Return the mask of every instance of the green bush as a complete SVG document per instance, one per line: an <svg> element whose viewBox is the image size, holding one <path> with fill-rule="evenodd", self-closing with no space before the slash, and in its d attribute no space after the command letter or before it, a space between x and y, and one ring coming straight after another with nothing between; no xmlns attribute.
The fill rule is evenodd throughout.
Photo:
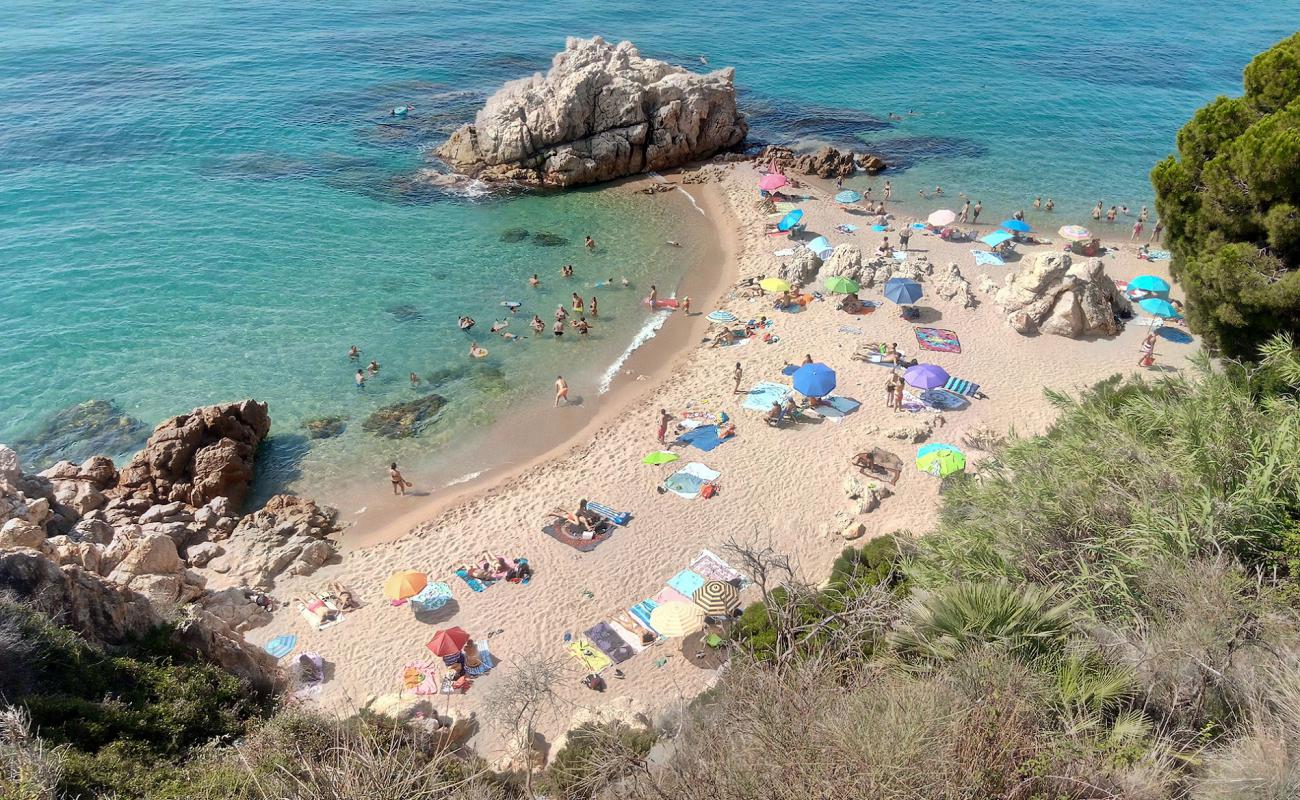
<svg viewBox="0 0 1300 800"><path fill-rule="evenodd" d="M1165 239L1173 254L1171 270L1187 292L1189 324L1211 345L1234 357L1254 357L1257 347L1278 331L1300 332L1300 149L1300 36L1299 32L1254 59L1244 72L1244 96L1237 98L1220 97L1196 113L1177 135L1178 157L1169 156L1151 171L1158 213L1167 230Z"/></svg>
<svg viewBox="0 0 1300 800"><path fill-rule="evenodd" d="M605 724L588 723L569 732L565 747L558 752L546 769L544 786L567 800L589 800L597 790L641 769L657 737L652 731L638 729L617 722Z"/></svg>

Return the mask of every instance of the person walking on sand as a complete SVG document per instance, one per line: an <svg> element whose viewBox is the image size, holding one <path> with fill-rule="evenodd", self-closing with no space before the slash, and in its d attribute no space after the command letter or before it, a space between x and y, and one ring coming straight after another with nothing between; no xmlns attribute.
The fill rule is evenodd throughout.
<svg viewBox="0 0 1300 800"><path fill-rule="evenodd" d="M1130 240L1137 240L1141 235L1143 228L1143 222L1139 219L1133 225Z"/></svg>
<svg viewBox="0 0 1300 800"><path fill-rule="evenodd" d="M1163 223L1158 220L1153 226L1149 241L1155 243L1162 243Z"/></svg>
<svg viewBox="0 0 1300 800"><path fill-rule="evenodd" d="M896 372L891 371L890 375L886 382L884 387L886 408L894 408L894 401L895 385L898 380L898 376Z"/></svg>
<svg viewBox="0 0 1300 800"><path fill-rule="evenodd" d="M1152 329L1142 342L1138 366L1146 368L1150 368L1154 363L1154 352L1157 336L1156 330Z"/></svg>
<svg viewBox="0 0 1300 800"><path fill-rule="evenodd" d="M357 389L360 390L364 389L366 381L365 375L362 369L357 369L354 377L354 381Z"/></svg>
<svg viewBox="0 0 1300 800"><path fill-rule="evenodd" d="M896 375L894 390L893 410L897 413L903 410L904 394L905 382L902 377Z"/></svg>
<svg viewBox="0 0 1300 800"><path fill-rule="evenodd" d="M411 482L407 481L398 469L396 462L391 462L389 469L389 475L393 490L394 495L405 495L408 488L414 485Z"/></svg>
<svg viewBox="0 0 1300 800"><path fill-rule="evenodd" d="M899 250L907 253L911 232L910 227L904 227L899 233Z"/></svg>
<svg viewBox="0 0 1300 800"><path fill-rule="evenodd" d="M733 394L740 394L740 386L743 375L743 370L741 362L736 362L733 374L734 378L734 382Z"/></svg>
<svg viewBox="0 0 1300 800"><path fill-rule="evenodd" d="M657 440L661 445L665 443L665 438L669 423L671 419L671 415L665 409L660 408L657 432Z"/></svg>
<svg viewBox="0 0 1300 800"><path fill-rule="evenodd" d="M421 380L418 374L414 372L409 373L409 381L412 388L418 388L421 382Z"/></svg>
<svg viewBox="0 0 1300 800"><path fill-rule="evenodd" d="M884 201L890 201L892 194L892 182L887 180L884 185Z"/></svg>
<svg viewBox="0 0 1300 800"><path fill-rule="evenodd" d="M568 398L569 386L562 376L557 376L555 383L556 394L555 401L555 408L559 406L562 399L567 407L568 404Z"/></svg>
<svg viewBox="0 0 1300 800"><path fill-rule="evenodd" d="M972 224L977 223L979 215L982 211L982 201L977 200L972 210L972 215L971 220Z"/></svg>
<svg viewBox="0 0 1300 800"><path fill-rule="evenodd" d="M347 354L349 362L355 362L359 360L361 353L360 349L354 344L350 346Z"/></svg>
<svg viewBox="0 0 1300 800"><path fill-rule="evenodd" d="M690 312L690 296L683 296L679 304L679 308L685 316L689 316Z"/></svg>

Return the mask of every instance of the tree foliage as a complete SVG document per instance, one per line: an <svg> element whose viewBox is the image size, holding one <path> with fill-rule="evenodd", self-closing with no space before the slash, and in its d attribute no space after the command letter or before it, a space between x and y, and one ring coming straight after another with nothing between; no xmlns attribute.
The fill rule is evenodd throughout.
<svg viewBox="0 0 1300 800"><path fill-rule="evenodd" d="M1177 135L1177 157L1171 155L1155 166L1151 176L1157 195L1156 204L1173 257L1171 270L1187 292L1189 323L1212 346L1233 357L1253 357L1258 346L1276 331L1300 332L1300 36L1299 32L1256 57L1244 72L1244 96L1234 98L1220 97L1198 111Z"/></svg>

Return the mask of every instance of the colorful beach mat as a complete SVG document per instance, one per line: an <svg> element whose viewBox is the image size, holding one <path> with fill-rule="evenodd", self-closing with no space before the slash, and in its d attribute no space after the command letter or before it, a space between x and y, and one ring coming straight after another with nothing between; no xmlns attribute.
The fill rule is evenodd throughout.
<svg viewBox="0 0 1300 800"><path fill-rule="evenodd" d="M566 647L567 652L579 661L589 672L597 673L613 664L610 658L602 652L589 641L582 640L569 643Z"/></svg>
<svg viewBox="0 0 1300 800"><path fill-rule="evenodd" d="M607 623L602 621L584 632L586 637L615 664L622 663L635 655L634 651L614 629Z"/></svg>
<svg viewBox="0 0 1300 800"><path fill-rule="evenodd" d="M914 332L919 346L923 349L933 351L961 354L961 345L957 334L950 330L925 327L915 327Z"/></svg>
<svg viewBox="0 0 1300 800"><path fill-rule="evenodd" d="M711 551L703 549L689 565L689 569L708 580L720 580L726 582L738 582L742 588L749 583L744 575Z"/></svg>
<svg viewBox="0 0 1300 800"><path fill-rule="evenodd" d="M564 523L560 520L556 519L543 526L542 532L554 539L567 545L580 552L590 552L606 540L612 534L608 530L602 533L595 534L592 539L583 539L569 534L564 528Z"/></svg>

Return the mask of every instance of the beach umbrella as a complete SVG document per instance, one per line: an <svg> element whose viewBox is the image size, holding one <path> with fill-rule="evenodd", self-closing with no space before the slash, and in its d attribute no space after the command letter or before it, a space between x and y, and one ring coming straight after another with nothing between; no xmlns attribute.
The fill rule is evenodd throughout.
<svg viewBox="0 0 1300 800"><path fill-rule="evenodd" d="M1058 229L1058 233L1064 238L1073 241L1085 241L1094 237L1091 231L1085 227L1076 225L1066 225Z"/></svg>
<svg viewBox="0 0 1300 800"><path fill-rule="evenodd" d="M848 278L841 276L833 276L824 280L824 285L829 292L839 294L850 294L858 292L860 288L856 282Z"/></svg>
<svg viewBox="0 0 1300 800"><path fill-rule="evenodd" d="M705 614L700 607L691 602L671 601L658 606L651 613L650 626L666 637L685 636L700 630L703 626Z"/></svg>
<svg viewBox="0 0 1300 800"><path fill-rule="evenodd" d="M906 383L914 387L922 389L931 389L945 386L950 376L943 368L930 364L920 364L907 369L903 376Z"/></svg>
<svg viewBox="0 0 1300 800"><path fill-rule="evenodd" d="M393 574L385 583L383 593L385 597L391 600L404 600L417 594L424 589L428 582L427 575L421 572L409 571L404 571Z"/></svg>
<svg viewBox="0 0 1300 800"><path fill-rule="evenodd" d="M427 585L418 593L409 598L413 609L424 610L437 610L446 605L452 598L452 591L448 584L441 582L434 582Z"/></svg>
<svg viewBox="0 0 1300 800"><path fill-rule="evenodd" d="M804 217L804 211L797 208L787 213L778 223L776 228L780 231L788 231L796 225Z"/></svg>
<svg viewBox="0 0 1300 800"><path fill-rule="evenodd" d="M436 655L443 658L453 656L461 651L469 640L469 634L460 627L452 627L438 631L430 641L426 643L426 647Z"/></svg>
<svg viewBox="0 0 1300 800"><path fill-rule="evenodd" d="M679 456L673 453L662 451L656 451L650 453L643 458L642 464L659 465L669 463L679 460Z"/></svg>
<svg viewBox="0 0 1300 800"><path fill-rule="evenodd" d="M739 604L739 590L729 582L714 579L707 581L693 593L692 600L703 611L706 616L722 616L729 615Z"/></svg>
<svg viewBox="0 0 1300 800"><path fill-rule="evenodd" d="M956 472L964 471L966 464L965 455L957 448L951 445L938 443L932 443L919 448L916 463L918 469L939 477L945 477Z"/></svg>
<svg viewBox="0 0 1300 800"><path fill-rule="evenodd" d="M853 190L844 190L837 193L834 198L836 202L843 204L857 203L862 199L862 195L858 192Z"/></svg>
<svg viewBox="0 0 1300 800"><path fill-rule="evenodd" d="M1026 233L1032 231L1031 226L1021 220L1011 219L1002 222L999 227L1003 229L1020 233Z"/></svg>
<svg viewBox="0 0 1300 800"><path fill-rule="evenodd" d="M999 230L986 235L978 240L993 248L1005 242L1014 238L1013 234L1003 230Z"/></svg>
<svg viewBox="0 0 1300 800"><path fill-rule="evenodd" d="M783 292L787 291L791 288L789 283L781 278L764 278L760 283L761 288L765 291L772 292Z"/></svg>
<svg viewBox="0 0 1300 800"><path fill-rule="evenodd" d="M820 236L807 243L806 247L820 258L825 259L833 249L828 240L824 236Z"/></svg>
<svg viewBox="0 0 1300 800"><path fill-rule="evenodd" d="M1170 284L1160 277L1152 275L1141 275L1128 282L1127 287L1130 290L1138 290L1156 293L1164 293L1170 290Z"/></svg>
<svg viewBox="0 0 1300 800"><path fill-rule="evenodd" d="M1174 318L1181 315L1168 300L1153 297L1141 300L1138 305L1144 310L1156 316L1164 318Z"/></svg>
<svg viewBox="0 0 1300 800"><path fill-rule="evenodd" d="M836 388L836 374L832 369L822 363L813 363L800 366L794 373L792 377L793 388L808 397L824 397Z"/></svg>
<svg viewBox="0 0 1300 800"><path fill-rule="evenodd" d="M296 645L297 639L296 635L290 634L284 634L275 637L266 643L264 647L265 651L277 659L281 658L293 650Z"/></svg>
<svg viewBox="0 0 1300 800"><path fill-rule="evenodd" d="M927 221L930 225L937 227L942 227L950 224L957 219L957 214L951 210L947 209L939 209L928 216Z"/></svg>
<svg viewBox="0 0 1300 800"><path fill-rule="evenodd" d="M707 314L707 319L713 322L722 323L729 323L734 322L738 319L732 312L721 310L716 310Z"/></svg>
<svg viewBox="0 0 1300 800"><path fill-rule="evenodd" d="M899 305L909 305L914 303L923 296L923 290L918 282L905 278L891 278L885 283L884 293L886 298Z"/></svg>
<svg viewBox="0 0 1300 800"><path fill-rule="evenodd" d="M772 191L781 188L787 184L787 179L783 174L777 173L770 173L759 179L759 189L766 191Z"/></svg>

